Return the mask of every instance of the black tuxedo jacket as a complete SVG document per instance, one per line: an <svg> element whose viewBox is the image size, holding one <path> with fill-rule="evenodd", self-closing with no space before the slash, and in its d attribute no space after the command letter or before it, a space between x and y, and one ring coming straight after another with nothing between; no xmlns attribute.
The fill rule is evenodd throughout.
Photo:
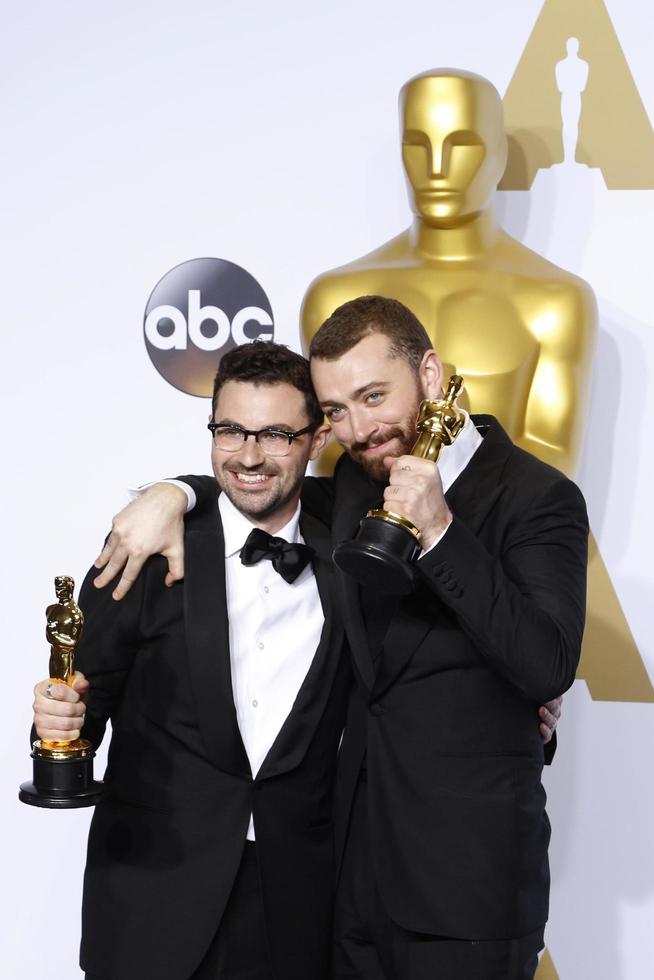
<svg viewBox="0 0 654 980"><path fill-rule="evenodd" d="M355 789L366 763L370 839L376 878L385 907L397 923L412 931L471 939L517 938L541 927L547 919L549 884L547 850L550 834L541 779L544 752L538 728L537 708L573 684L584 625L588 526L584 501L578 488L559 472L514 446L495 418L475 416L484 441L446 496L455 518L442 541L419 561L420 585L413 595L397 601L340 576L342 608L357 681L351 695L345 734L339 757L336 842L337 860L342 856ZM333 544L353 537L365 512L380 502L384 488L344 455L337 466L334 480L306 480L302 506L331 515ZM210 478L185 477L202 500L216 489Z"/></svg>
<svg viewBox="0 0 654 980"><path fill-rule="evenodd" d="M317 552L313 565L326 618L320 643L292 710L254 780L239 732L231 686L222 532L215 494L187 520L185 579L168 590L163 586L165 560L152 558L127 597L115 604L108 589L97 590L90 584L97 571L89 572L79 599L86 618L76 663L92 682L83 736L99 745L108 719L113 727L102 802L97 807L91 824L84 888L81 964L88 973L112 980L188 980L217 931L241 858L251 811L254 815L263 901L273 967L278 980L324 980L328 974L333 878L333 781L350 680L349 657L343 653L343 628L334 610L334 584L327 527L305 513L301 517L302 535Z"/></svg>
<svg viewBox="0 0 654 980"><path fill-rule="evenodd" d="M474 420L485 439L446 496L454 519L442 540L418 562L421 583L413 596L393 601L342 577L344 617L358 681L351 699L340 761L339 790L339 847L341 851L361 766L366 766L370 838L376 878L385 908L398 924L413 931L470 939L516 938L540 927L547 919L549 880L547 849L550 834L541 779L543 749L536 721L537 706L566 690L574 680L583 632L588 529L584 501L577 487L557 471L514 446L496 420L478 416ZM337 467L332 529L335 542L353 536L363 511L379 503L380 487L346 456Z"/></svg>

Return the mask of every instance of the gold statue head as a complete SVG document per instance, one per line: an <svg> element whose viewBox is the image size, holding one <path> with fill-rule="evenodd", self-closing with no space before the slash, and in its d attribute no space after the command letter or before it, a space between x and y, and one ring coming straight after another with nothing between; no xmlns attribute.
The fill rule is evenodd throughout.
<svg viewBox="0 0 654 980"><path fill-rule="evenodd" d="M484 78L471 73L449 69L437 69L414 77L403 86L400 93L403 159L413 210L421 220L432 227L451 227L464 223L488 208L506 166L507 156L507 140L504 128L502 100L494 86Z"/></svg>
<svg viewBox="0 0 654 980"><path fill-rule="evenodd" d="M74 580L69 576L64 575L62 576L56 576L54 581L56 597L62 602L71 600L73 596L74 586Z"/></svg>

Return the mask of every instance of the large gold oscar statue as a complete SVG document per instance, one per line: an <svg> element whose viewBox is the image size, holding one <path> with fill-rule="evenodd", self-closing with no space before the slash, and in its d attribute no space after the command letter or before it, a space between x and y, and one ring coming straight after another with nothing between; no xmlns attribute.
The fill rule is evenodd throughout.
<svg viewBox="0 0 654 980"><path fill-rule="evenodd" d="M572 476L578 461L587 415L590 366L597 327L597 305L589 284L549 262L503 232L495 218L492 198L506 166L507 146L501 98L489 81L470 73L445 69L428 72L410 80L400 93L403 159L414 216L412 227L368 255L316 278L306 293L301 314L305 344L338 305L359 295L378 294L394 297L410 307L426 327L448 373L462 374L471 410L496 415L516 443ZM596 545L592 540L589 573L589 613L580 673L595 698L613 700L654 700L654 693Z"/></svg>
<svg viewBox="0 0 654 980"><path fill-rule="evenodd" d="M445 373L463 375L472 410L497 416L516 443L570 474L578 458L587 405L589 369L597 323L596 301L588 284L560 269L507 235L497 223L491 201L506 166L507 150L501 99L492 84L477 75L443 70L419 76L406 83L400 96L404 164L415 218L410 229L360 260L318 277L309 288L303 304L303 329L307 342L337 305L357 295L380 294L398 299L411 308L425 326L444 363Z"/></svg>

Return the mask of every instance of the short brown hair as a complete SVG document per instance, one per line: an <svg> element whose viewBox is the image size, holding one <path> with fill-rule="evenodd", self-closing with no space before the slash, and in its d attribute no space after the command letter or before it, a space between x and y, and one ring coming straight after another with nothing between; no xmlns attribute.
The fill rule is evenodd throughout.
<svg viewBox="0 0 654 980"><path fill-rule="evenodd" d="M350 350L366 336L380 332L390 340L390 352L392 357L403 357L416 372L419 367L424 353L432 347L428 334L416 316L403 304L396 300L380 296L362 296L340 305L321 326L310 344L309 357L331 361L337 359Z"/></svg>
<svg viewBox="0 0 654 980"><path fill-rule="evenodd" d="M307 359L283 345L268 341L257 340L234 348L222 357L214 380L211 411L215 412L218 394L223 385L229 381L249 382L263 385L288 384L300 391L304 397L309 424L317 428L324 422L324 416L317 399L312 383Z"/></svg>

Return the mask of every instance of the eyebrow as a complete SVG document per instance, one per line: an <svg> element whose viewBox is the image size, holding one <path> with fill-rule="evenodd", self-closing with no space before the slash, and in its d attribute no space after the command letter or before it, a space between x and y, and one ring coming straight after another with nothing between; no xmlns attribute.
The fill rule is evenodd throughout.
<svg viewBox="0 0 654 980"><path fill-rule="evenodd" d="M296 431L292 426L287 423L284 422L280 423L267 423L259 428L261 429L255 431L262 431L265 429L273 429L281 431L287 431L291 432ZM216 420L216 424L231 426L244 430L248 428L241 423L228 418L224 419Z"/></svg>
<svg viewBox="0 0 654 980"><path fill-rule="evenodd" d="M356 400L369 390L372 389L387 389L390 383L389 381L371 381L352 392L351 397L352 400ZM327 406L336 407L342 407L342 403L336 401L331 399L327 399L320 402L321 407Z"/></svg>

